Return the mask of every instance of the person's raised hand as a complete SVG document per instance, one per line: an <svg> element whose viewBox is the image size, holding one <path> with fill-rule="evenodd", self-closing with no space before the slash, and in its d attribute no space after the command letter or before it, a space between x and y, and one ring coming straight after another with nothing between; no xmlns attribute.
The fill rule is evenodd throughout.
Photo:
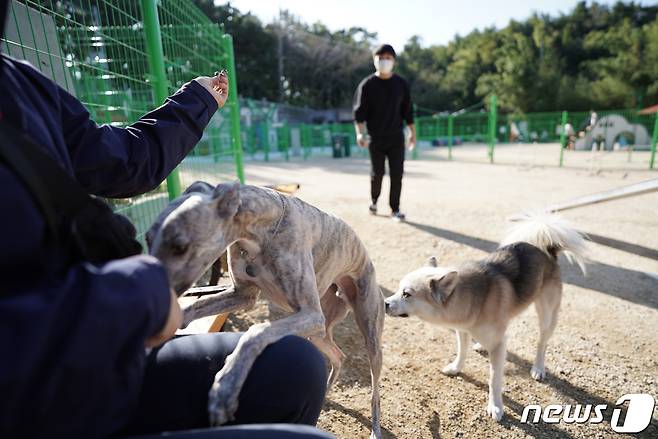
<svg viewBox="0 0 658 439"><path fill-rule="evenodd" d="M225 104L228 97L229 87L228 77L225 70L220 71L222 72L216 72L213 77L203 76L195 78L194 80L205 88L215 99L219 108L222 108Z"/></svg>

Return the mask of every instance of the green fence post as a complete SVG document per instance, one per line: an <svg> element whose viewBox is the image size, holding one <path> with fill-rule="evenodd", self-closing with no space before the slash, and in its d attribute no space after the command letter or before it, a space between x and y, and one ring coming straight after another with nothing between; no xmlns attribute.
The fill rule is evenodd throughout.
<svg viewBox="0 0 658 439"><path fill-rule="evenodd" d="M448 139L448 156L449 160L452 160L452 156L453 136L453 116L451 113L448 117L448 129L447 133Z"/></svg>
<svg viewBox="0 0 658 439"><path fill-rule="evenodd" d="M311 156L312 150L312 141L310 129L309 125L305 123L302 123L301 128L301 133L303 134L304 158L306 160Z"/></svg>
<svg viewBox="0 0 658 439"><path fill-rule="evenodd" d="M489 117L489 142L488 155L491 164L494 160L494 149L496 141L497 108L497 99L496 95L491 95L491 103Z"/></svg>
<svg viewBox="0 0 658 439"><path fill-rule="evenodd" d="M256 142L255 127L252 121L252 125L251 125L247 128L248 132L248 143L249 153L250 153L252 160L255 156L256 150Z"/></svg>
<svg viewBox="0 0 658 439"><path fill-rule="evenodd" d="M284 139L284 149L285 161L289 161L289 157L290 135L290 130L288 121L287 120L283 122L283 130L282 128Z"/></svg>
<svg viewBox="0 0 658 439"><path fill-rule="evenodd" d="M412 159L415 160L418 158L418 138L419 126L416 125L417 119L417 107L415 103L413 105L413 116L414 126L417 132L417 134L416 143L412 152Z"/></svg>
<svg viewBox="0 0 658 439"><path fill-rule="evenodd" d="M651 153L649 168L649 169L653 169L654 167L656 152L656 146L658 142L658 113L657 111L654 126L653 134L652 138Z"/></svg>
<svg viewBox="0 0 658 439"><path fill-rule="evenodd" d="M233 45L231 36L226 33L223 37L224 51L226 55L229 84L229 92L227 101L225 105L230 110L231 118L231 123L230 127L231 133L231 142L236 168L237 175L240 182L244 184L245 180L244 174L243 155L240 124L240 110L239 106L236 74Z"/></svg>
<svg viewBox="0 0 658 439"><path fill-rule="evenodd" d="M269 121L265 120L261 125L263 128L264 134L263 138L264 158L265 162L269 162L269 158L270 144L269 134L270 126Z"/></svg>
<svg viewBox="0 0 658 439"><path fill-rule="evenodd" d="M566 145L565 141L566 139L566 129L565 129L568 117L568 112L563 110L562 115L561 123L560 138L560 155L559 166L562 167L563 165L563 157L564 149Z"/></svg>
<svg viewBox="0 0 658 439"><path fill-rule="evenodd" d="M161 105L168 96L168 88L167 79L165 71L163 50L157 6L157 0L141 0L143 18L144 20L144 30L146 41L146 49L148 56L150 75L156 104ZM181 192L180 177L178 167L169 174L166 180L169 199L171 200L179 196Z"/></svg>

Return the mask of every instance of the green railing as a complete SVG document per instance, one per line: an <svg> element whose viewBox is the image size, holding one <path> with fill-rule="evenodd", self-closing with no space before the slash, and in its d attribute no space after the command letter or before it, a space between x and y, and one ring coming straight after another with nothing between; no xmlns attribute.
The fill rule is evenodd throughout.
<svg viewBox="0 0 658 439"><path fill-rule="evenodd" d="M156 191L139 197L111 201L114 206L133 220L141 237L159 211L186 186L199 178L215 184L222 180L239 178L244 181L240 127L240 112L238 103L232 40L218 25L214 24L189 0L12 0L5 37L1 42L3 51L15 57L27 60L85 104L95 122L125 127L156 106L186 82L198 76L211 75L222 67L228 70L231 90L226 107L214 116L197 147Z"/></svg>
<svg viewBox="0 0 658 439"><path fill-rule="evenodd" d="M658 138L658 114L641 114L636 110L607 110L597 112L596 124L591 125L591 112L558 112L532 113L521 115L497 113L494 97L489 104L489 110L451 114L447 113L416 117L416 126L418 139L437 146L447 146L449 158L452 158L453 146L468 143L487 144L487 160L494 163L494 153L496 145L557 143L561 147L555 151L555 164L562 166L564 162L564 150L567 146L572 149L604 151L617 150L627 151L628 162L635 151L650 151L649 168L653 169L655 160L656 142ZM573 132L567 134L565 126L571 125Z"/></svg>

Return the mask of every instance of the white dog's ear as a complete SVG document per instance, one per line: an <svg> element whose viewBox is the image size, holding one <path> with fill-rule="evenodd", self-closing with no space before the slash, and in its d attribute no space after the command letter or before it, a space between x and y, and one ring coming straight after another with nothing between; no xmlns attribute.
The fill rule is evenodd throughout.
<svg viewBox="0 0 658 439"><path fill-rule="evenodd" d="M212 196L214 204L216 203L218 215L223 218L229 218L235 215L240 205L240 182L234 182L232 183L223 183L218 185L214 190Z"/></svg>
<svg viewBox="0 0 658 439"><path fill-rule="evenodd" d="M451 271L439 278L434 278L430 279L430 288L431 294L435 301L441 304L445 303L454 290L457 285L458 279L458 271Z"/></svg>
<svg viewBox="0 0 658 439"><path fill-rule="evenodd" d="M434 256L430 256L426 262L426 266L431 267L438 267L438 265L437 258Z"/></svg>

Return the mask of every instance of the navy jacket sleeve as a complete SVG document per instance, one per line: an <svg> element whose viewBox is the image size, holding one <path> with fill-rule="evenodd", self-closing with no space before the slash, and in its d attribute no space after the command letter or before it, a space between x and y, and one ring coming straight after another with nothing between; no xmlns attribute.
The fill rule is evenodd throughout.
<svg viewBox="0 0 658 439"><path fill-rule="evenodd" d="M90 193L107 197L130 197L156 188L200 140L204 129L219 106L207 90L194 80L183 86L177 93L168 98L163 105L145 115L136 122L126 128L105 125L99 126L90 119L88 111L80 102L64 90L60 88L60 106L61 124L76 178Z"/></svg>
<svg viewBox="0 0 658 439"><path fill-rule="evenodd" d="M369 107L368 106L368 96L366 88L367 80L363 80L358 86L354 96L353 105L353 117L356 123L365 123L367 119Z"/></svg>

